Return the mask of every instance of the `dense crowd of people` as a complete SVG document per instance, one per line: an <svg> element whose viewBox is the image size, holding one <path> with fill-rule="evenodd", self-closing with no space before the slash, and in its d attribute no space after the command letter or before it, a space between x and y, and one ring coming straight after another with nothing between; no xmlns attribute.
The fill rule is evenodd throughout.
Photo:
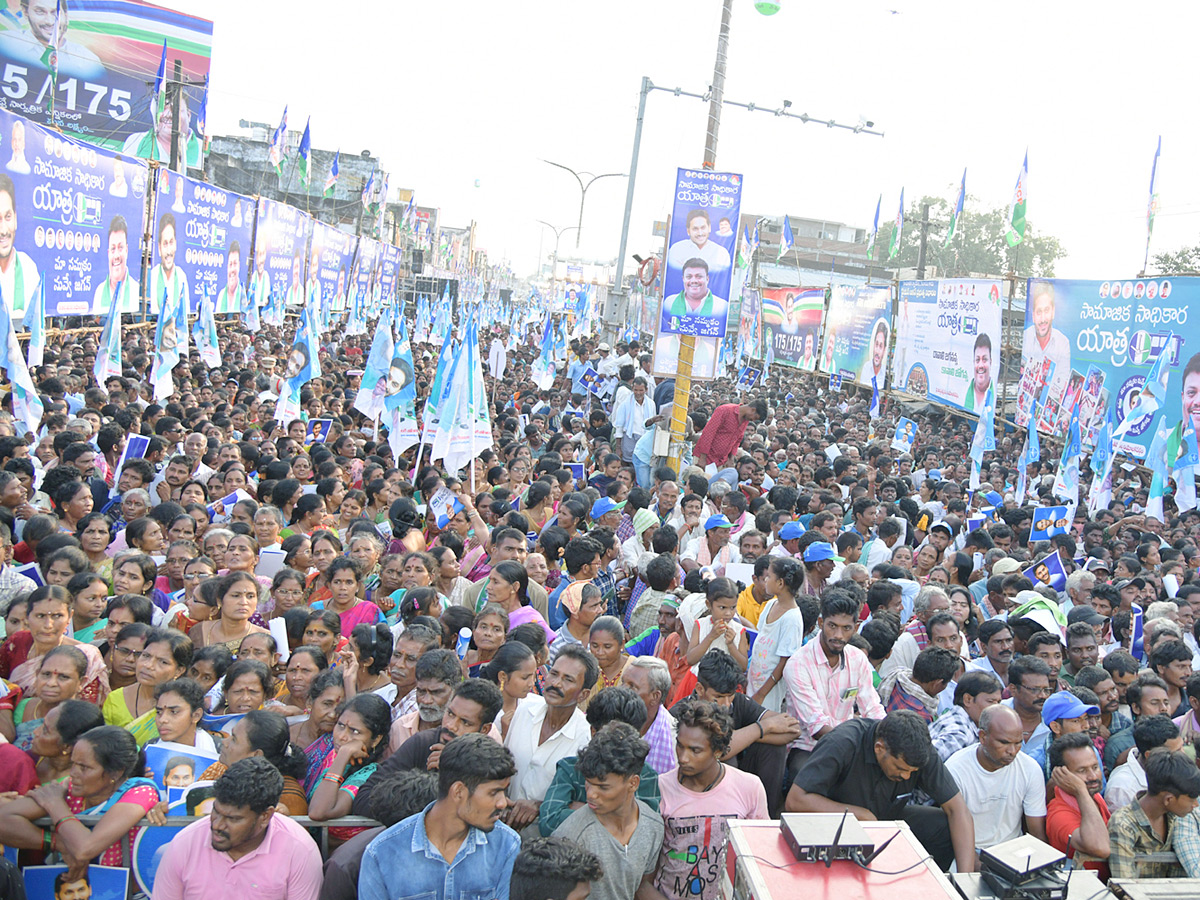
<svg viewBox="0 0 1200 900"><path fill-rule="evenodd" d="M19 849L22 866L60 858L79 879L89 862L122 866L138 830L167 822L170 784L186 785L187 812L210 811L168 842L154 879L154 900L194 900L228 888L266 897L391 900L409 896L715 900L726 857L728 819L775 819L785 810L905 821L939 867L974 872L980 851L1028 833L1105 878L1200 876L1200 673L1200 513L1146 517L1148 475L1120 469L1111 506L1090 517L1082 504L1066 534L1030 542L1033 504L1053 505L1054 440L1029 470L1031 503L1016 505L1018 433L1001 434L969 491L972 421L930 408L871 415L867 396L778 365L744 391L727 378L694 386L678 472L654 452L670 419L674 382L655 377L641 345L580 336L549 390L532 381L535 342L488 334L508 346L506 372L488 381L494 442L462 471L447 471L422 442L396 459L376 424L355 409L369 338L340 338L321 347L321 375L303 386L299 418L275 421L290 331L221 328L222 365L180 364L168 402L152 401L148 335L126 336L124 375L93 384L94 337L53 336L35 376L46 410L37 435L21 435L7 395L0 420L0 678L0 843ZM159 742L207 753L218 761L165 786L148 777L144 750ZM416 345L417 398L428 397L440 347ZM890 447L900 414L919 426L911 453ZM328 858L295 816L330 823ZM1038 576L1053 555L1067 574L1059 591ZM438 495L454 501L441 525L428 504ZM148 437L143 456L125 458L133 435ZM582 379L589 366L604 379L598 395ZM310 420L330 421L315 442Z"/></svg>

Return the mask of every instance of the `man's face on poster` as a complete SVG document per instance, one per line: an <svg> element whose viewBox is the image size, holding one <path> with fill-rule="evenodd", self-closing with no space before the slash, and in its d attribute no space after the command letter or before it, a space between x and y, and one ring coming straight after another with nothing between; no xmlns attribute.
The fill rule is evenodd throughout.
<svg viewBox="0 0 1200 900"><path fill-rule="evenodd" d="M121 230L111 231L108 238L108 253L109 281L114 286L127 277L127 267L128 247L127 234Z"/></svg>
<svg viewBox="0 0 1200 900"><path fill-rule="evenodd" d="M284 378L290 379L296 377L304 367L305 363L305 357L302 351L298 349L293 349L289 356Z"/></svg>
<svg viewBox="0 0 1200 900"><path fill-rule="evenodd" d="M804 357L811 357L814 349L814 340L812 332L808 332L805 336L804 345Z"/></svg>
<svg viewBox="0 0 1200 900"><path fill-rule="evenodd" d="M15 236L17 228L17 215L12 198L7 191L0 191L0 260L8 261L12 254L15 246Z"/></svg>
<svg viewBox="0 0 1200 900"><path fill-rule="evenodd" d="M881 369L886 350L887 338L885 329L881 328L877 328L874 335L872 356L873 366L877 371Z"/></svg>
<svg viewBox="0 0 1200 900"><path fill-rule="evenodd" d="M58 6L58 0L30 0L26 9L26 15L31 34L44 46L49 46L54 37L55 23L55 17ZM66 33L68 22L68 11L64 1L59 15L60 43L61 45L61 35Z"/></svg>
<svg viewBox="0 0 1200 900"><path fill-rule="evenodd" d="M1200 435L1200 372L1189 372L1183 383L1181 403L1184 416L1191 416L1193 427Z"/></svg>
<svg viewBox="0 0 1200 900"><path fill-rule="evenodd" d="M176 250L176 237L174 225L168 225L163 230L159 240L160 262L165 273L170 274L174 269Z"/></svg>
<svg viewBox="0 0 1200 900"><path fill-rule="evenodd" d="M169 143L171 139L174 123L173 102L167 102L157 119L156 136L160 142ZM186 140L190 127L190 115L185 97L181 96L179 104L180 112L180 133Z"/></svg>
<svg viewBox="0 0 1200 900"><path fill-rule="evenodd" d="M24 124L17 119L13 124L11 131L12 158L23 158L25 149L26 140Z"/></svg>
<svg viewBox="0 0 1200 900"><path fill-rule="evenodd" d="M409 377L407 370L401 359L394 359L389 368L385 391L386 395L393 395L397 393L408 383Z"/></svg>
<svg viewBox="0 0 1200 900"><path fill-rule="evenodd" d="M990 383L991 350L987 346L981 345L975 348L974 355L974 385L977 393L985 393Z"/></svg>
<svg viewBox="0 0 1200 900"><path fill-rule="evenodd" d="M255 261L256 265L256 271L260 274L265 271L266 251L266 246L265 241L260 243L256 251L256 257Z"/></svg>
<svg viewBox="0 0 1200 900"><path fill-rule="evenodd" d="M240 252L231 250L228 255L227 264L227 289L230 295L235 294L239 280L240 262Z"/></svg>
<svg viewBox="0 0 1200 900"><path fill-rule="evenodd" d="M688 231L689 237L697 247L702 247L708 240L710 233L710 224L706 216L700 215L693 218L688 225Z"/></svg>
<svg viewBox="0 0 1200 900"><path fill-rule="evenodd" d="M1049 339L1054 317L1054 302L1052 294L1048 292L1042 292L1035 296L1033 311L1033 319L1036 337L1043 342Z"/></svg>
<svg viewBox="0 0 1200 900"><path fill-rule="evenodd" d="M340 298L344 296L345 292L345 285L346 281L344 272L339 272L337 283L337 291L336 296Z"/></svg>
<svg viewBox="0 0 1200 900"><path fill-rule="evenodd" d="M55 893L56 900L88 900L92 894L92 890L89 883L85 877L78 880L65 882L61 886Z"/></svg>
<svg viewBox="0 0 1200 900"><path fill-rule="evenodd" d="M683 269L683 280L685 297L690 303L698 304L708 295L708 273L703 267L696 266Z"/></svg>
<svg viewBox="0 0 1200 900"><path fill-rule="evenodd" d="M163 323L162 338L162 346L161 348L164 353L174 350L177 345L176 325L174 316Z"/></svg>
<svg viewBox="0 0 1200 900"><path fill-rule="evenodd" d="M293 284L299 285L301 277L302 259L298 254L294 259L293 264Z"/></svg>

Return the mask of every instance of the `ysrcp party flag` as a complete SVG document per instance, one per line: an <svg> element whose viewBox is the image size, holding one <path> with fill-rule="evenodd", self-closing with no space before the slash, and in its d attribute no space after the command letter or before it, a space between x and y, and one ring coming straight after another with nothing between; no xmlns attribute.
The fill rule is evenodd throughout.
<svg viewBox="0 0 1200 900"><path fill-rule="evenodd" d="M1028 168L1028 153L1026 152L1015 186L1010 211L1008 229L1004 237L1011 248L1019 245L1024 239L1026 229L1027 203L1027 190L1029 173Z"/></svg>
<svg viewBox="0 0 1200 900"><path fill-rule="evenodd" d="M174 368L187 354L187 316L186 293L168 290L165 286L161 298L155 340L155 354L151 371L151 382L154 388L154 397L156 402L168 399L175 389L172 373Z"/></svg>
<svg viewBox="0 0 1200 900"><path fill-rule="evenodd" d="M221 356L219 348L214 311L214 306L211 296L205 296L201 302L198 317L193 329L193 335L201 360L211 369L221 365Z"/></svg>
<svg viewBox="0 0 1200 900"><path fill-rule="evenodd" d="M881 194L878 199L872 229L869 236L866 253L869 260L874 260L874 249L878 231L880 211L882 196Z"/></svg>
<svg viewBox="0 0 1200 900"><path fill-rule="evenodd" d="M123 371L121 342L120 305L114 302L110 307L99 342L93 371L97 385L103 386L107 379L114 376L121 376Z"/></svg>
<svg viewBox="0 0 1200 900"><path fill-rule="evenodd" d="M391 363L394 355L395 346L392 335L391 310L385 307L378 321L375 333L360 382L360 386L353 405L366 416L373 419L381 415L384 409L384 400Z"/></svg>
<svg viewBox="0 0 1200 900"><path fill-rule="evenodd" d="M385 396L385 405L391 416L389 427L389 445L397 456L418 442L419 434L415 408L416 394L412 353L405 319L401 317L399 321L398 335L390 364L386 383L388 392Z"/></svg>
<svg viewBox="0 0 1200 900"><path fill-rule="evenodd" d="M20 348L6 302L0 302L0 366L7 375L13 389L13 412L15 417L24 424L27 432L37 434L44 408L34 386L27 362Z"/></svg>
<svg viewBox="0 0 1200 900"><path fill-rule="evenodd" d="M28 364L32 368L42 365L44 361L46 304L45 289L45 276L43 275L33 296L30 304L25 314L22 324L30 336L27 351Z"/></svg>
<svg viewBox="0 0 1200 900"><path fill-rule="evenodd" d="M898 210L890 238L888 256L889 261L895 258L899 253L904 221L904 191L902 187Z"/></svg>
<svg viewBox="0 0 1200 900"><path fill-rule="evenodd" d="M278 175L282 175L282 166L286 153L287 123L287 106L285 106L280 124L275 130L270 141L268 151L268 160L276 170Z"/></svg>
<svg viewBox="0 0 1200 900"><path fill-rule="evenodd" d="M945 241L944 246L948 247L952 241L956 233L957 225L959 218L963 212L965 197L965 182L966 168L964 168L962 179L955 203Z"/></svg>

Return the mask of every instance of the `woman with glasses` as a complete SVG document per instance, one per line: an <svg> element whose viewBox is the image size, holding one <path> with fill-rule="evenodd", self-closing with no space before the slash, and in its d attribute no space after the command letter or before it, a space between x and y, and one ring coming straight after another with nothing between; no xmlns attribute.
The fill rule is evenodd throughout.
<svg viewBox="0 0 1200 900"><path fill-rule="evenodd" d="M125 728L134 734L139 746L158 736L155 720L156 708L156 686L183 676L192 662L193 648L191 640L180 632L164 629L154 629L147 635L145 644L135 663L135 683L110 693L102 709L106 723Z"/></svg>
<svg viewBox="0 0 1200 900"><path fill-rule="evenodd" d="M281 617L289 610L303 604L304 592L304 579L301 573L293 569L285 567L275 574L271 582L270 593L272 604L269 616L271 619Z"/></svg>

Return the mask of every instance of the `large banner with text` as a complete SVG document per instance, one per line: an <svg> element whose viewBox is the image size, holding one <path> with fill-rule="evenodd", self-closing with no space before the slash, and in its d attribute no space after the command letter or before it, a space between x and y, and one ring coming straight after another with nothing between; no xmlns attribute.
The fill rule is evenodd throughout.
<svg viewBox="0 0 1200 900"><path fill-rule="evenodd" d="M282 296L289 308L300 307L304 301L306 252L314 221L311 216L289 205L259 197L255 227L255 285L268 284L272 294ZM262 287L256 287L256 301L260 307L267 306L267 298L262 296Z"/></svg>
<svg viewBox="0 0 1200 900"><path fill-rule="evenodd" d="M982 413L989 389L994 388L999 371L1001 342L1001 286L999 280L922 280L900 282L891 383L893 388L969 412Z"/></svg>
<svg viewBox="0 0 1200 900"><path fill-rule="evenodd" d="M871 387L873 382L881 391L885 386L887 352L890 340L891 294L889 285L844 285L834 284L831 288L829 307L826 315L824 340L820 363L821 372L841 375L843 379L853 379L860 385Z"/></svg>
<svg viewBox="0 0 1200 900"><path fill-rule="evenodd" d="M773 362L810 371L816 368L821 326L824 314L826 293L825 288L784 288L763 290L762 314L763 328L773 356Z"/></svg>

